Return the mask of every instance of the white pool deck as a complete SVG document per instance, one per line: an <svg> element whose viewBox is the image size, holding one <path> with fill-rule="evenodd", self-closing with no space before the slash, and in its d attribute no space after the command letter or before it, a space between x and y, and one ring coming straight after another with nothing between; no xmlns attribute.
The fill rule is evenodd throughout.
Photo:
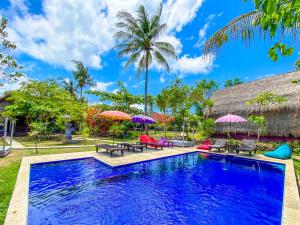
<svg viewBox="0 0 300 225"><path fill-rule="evenodd" d="M14 190L7 213L4 225L27 225L29 182L30 166L32 164L46 162L75 159L93 157L112 166L126 165L126 164L171 156L196 151L195 147L190 148L180 148L166 149L159 151L148 151L141 153L126 154L122 157L117 156L111 157L108 153L100 151L99 153L93 152L81 152L61 154L45 155L38 156L24 157L21 164ZM292 160L277 160L258 155L251 158L272 162L278 162L286 165L284 191L283 215L282 224L287 225L300 225L300 203L296 179L294 168ZM245 155L239 157L249 157ZM229 154L227 153L217 153L220 154Z"/></svg>

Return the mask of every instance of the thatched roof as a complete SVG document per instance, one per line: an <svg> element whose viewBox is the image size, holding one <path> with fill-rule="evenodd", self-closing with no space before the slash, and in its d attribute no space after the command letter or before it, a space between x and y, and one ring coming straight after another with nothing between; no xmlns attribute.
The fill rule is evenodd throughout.
<svg viewBox="0 0 300 225"><path fill-rule="evenodd" d="M270 111L295 110L300 109L300 84L293 84L290 80L300 79L300 72L291 72L289 73L283 74L269 77L251 82L242 84L216 91L213 95L214 106L210 109L205 109L205 114L212 117L216 117L224 115L228 113L232 113L236 114L245 115L249 111L249 107L246 106L246 102L251 99L264 92L269 91L275 94L283 96L287 98L287 101L282 104L278 105L274 105L265 110ZM255 109L251 108L252 113L255 112Z"/></svg>

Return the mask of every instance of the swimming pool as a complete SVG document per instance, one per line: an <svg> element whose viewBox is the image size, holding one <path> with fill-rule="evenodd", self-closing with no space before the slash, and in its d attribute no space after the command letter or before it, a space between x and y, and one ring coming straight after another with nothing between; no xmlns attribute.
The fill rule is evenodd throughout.
<svg viewBox="0 0 300 225"><path fill-rule="evenodd" d="M195 152L156 160L112 168L93 158L37 164L31 165L29 195L28 225L47 224L78 224L82 225L91 224L252 224L281 224L285 166L282 164L272 163L230 156L225 156L213 154L206 154Z"/></svg>

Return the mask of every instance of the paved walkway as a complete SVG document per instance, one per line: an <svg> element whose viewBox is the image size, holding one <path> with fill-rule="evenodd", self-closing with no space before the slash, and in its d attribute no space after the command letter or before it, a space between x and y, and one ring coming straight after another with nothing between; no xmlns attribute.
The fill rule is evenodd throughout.
<svg viewBox="0 0 300 225"><path fill-rule="evenodd" d="M13 139L12 138L12 142L11 147L14 148L23 148L24 146L20 143ZM9 137L5 137L7 138L5 139L8 144L10 144L11 139Z"/></svg>

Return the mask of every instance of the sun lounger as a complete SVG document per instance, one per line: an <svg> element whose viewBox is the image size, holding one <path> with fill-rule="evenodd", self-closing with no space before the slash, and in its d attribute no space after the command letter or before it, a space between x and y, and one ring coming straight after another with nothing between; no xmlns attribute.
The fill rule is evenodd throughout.
<svg viewBox="0 0 300 225"><path fill-rule="evenodd" d="M145 147L146 149L146 145L142 144L135 144L129 143L123 142L125 143L117 143L117 146L122 147L129 151L132 150L134 153L136 150L140 150L142 153L144 150Z"/></svg>
<svg viewBox="0 0 300 225"><path fill-rule="evenodd" d="M112 156L113 152L118 151L120 151L122 156L124 155L124 148L122 147L116 147L112 145L106 144L99 144L94 146L96 146L96 152L98 152L99 148L101 148L107 151L109 151L111 156Z"/></svg>
<svg viewBox="0 0 300 225"><path fill-rule="evenodd" d="M140 138L140 144L142 144L146 145L146 148L148 148L148 146L152 147L156 148L154 149L160 148L162 151L164 146L161 144L155 139L154 138L144 134L145 135L141 135Z"/></svg>
<svg viewBox="0 0 300 225"><path fill-rule="evenodd" d="M216 149L220 152L221 149L225 149L226 147L226 139L216 139L215 143L212 145L211 144L211 149L215 148Z"/></svg>
<svg viewBox="0 0 300 225"><path fill-rule="evenodd" d="M256 154L256 142L255 140L247 139L243 139L242 142L242 144L237 146L236 151L236 152L238 155L240 151L249 152L249 155L251 155L252 151Z"/></svg>

